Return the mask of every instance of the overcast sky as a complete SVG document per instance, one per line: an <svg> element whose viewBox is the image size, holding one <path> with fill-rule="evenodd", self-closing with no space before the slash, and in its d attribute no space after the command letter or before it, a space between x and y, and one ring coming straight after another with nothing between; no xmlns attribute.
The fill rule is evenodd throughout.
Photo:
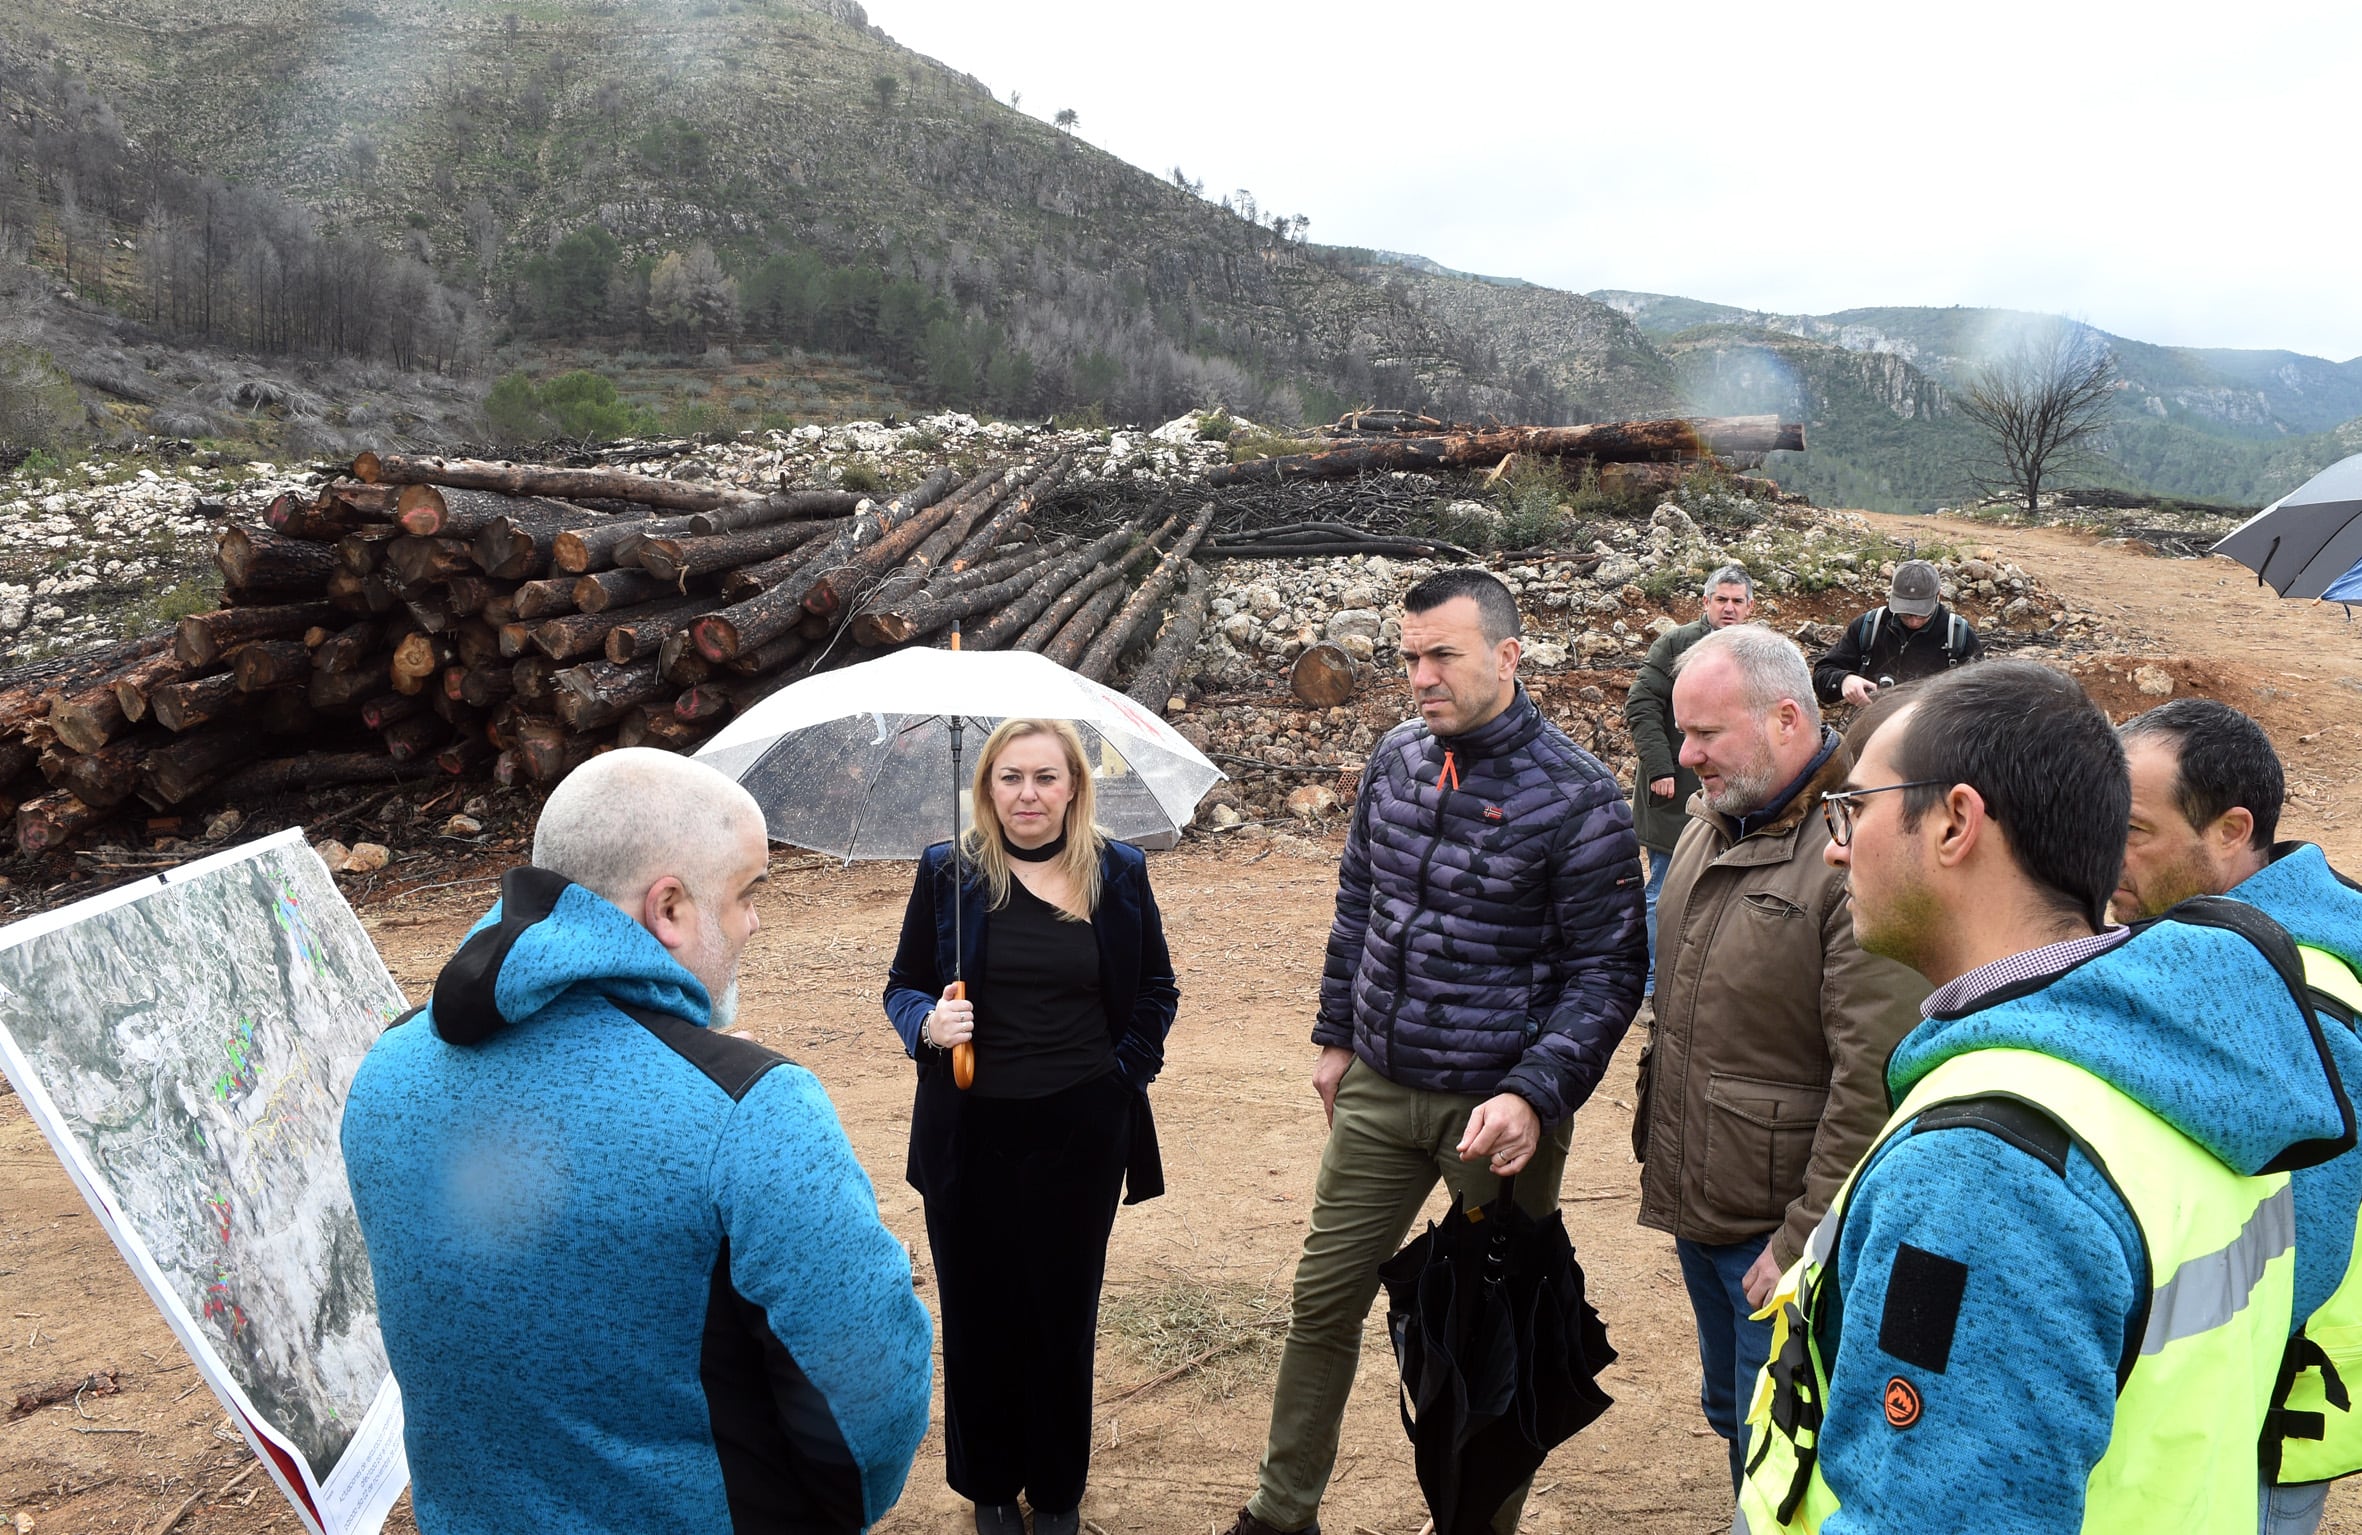
<svg viewBox="0 0 2362 1535"><path fill-rule="evenodd" d="M1178 164L1212 196L1245 186L1266 210L1309 215L1311 240L1419 252L1450 266L1582 291L1623 287L1793 313L1881 305L1994 305L2071 314L2123 336L2167 344L2291 349L2343 360L2362 353L2362 220L2353 186L2362 6L2261 1L2205 7L1990 0L1971 6L1571 3L1134 5L1095 0L866 0L871 20L903 44L974 76L1042 119L1071 107L1086 140L1157 174Z"/></svg>

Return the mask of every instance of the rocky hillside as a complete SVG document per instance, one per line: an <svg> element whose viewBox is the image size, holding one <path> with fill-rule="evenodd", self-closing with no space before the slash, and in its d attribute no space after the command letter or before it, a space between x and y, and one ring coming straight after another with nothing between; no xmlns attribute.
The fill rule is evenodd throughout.
<svg viewBox="0 0 2362 1535"><path fill-rule="evenodd" d="M2170 495L2263 504L2354 449L2362 430L2362 358L2338 363L2291 352L2164 347L2102 332L2124 379L2100 481ZM2024 326L2046 323L2045 317L2014 311L1974 308L1870 308L1819 315L1766 313L1665 295L1604 290L1590 295L1625 314L1667 352L1731 351L1742 337L1777 355L1800 376L1830 374L1846 364L1881 371L1886 384L1863 377L1874 393L1919 395L1925 403L1905 418L1928 423L1870 461L1874 475L1890 481L1905 504L1924 505L1925 490L1960 479L1929 475L1928 464L1964 464L1956 444L1946 442L1944 393L1972 376L1977 358ZM1824 463L1811 488L1821 495L1847 480ZM1860 464L1850 447L1831 446L1833 456Z"/></svg>
<svg viewBox="0 0 2362 1535"><path fill-rule="evenodd" d="M816 317L814 340L874 352L939 399L967 397L1012 414L1098 402L1115 418L1160 419L1183 406L1218 402L1280 422L1376 401L1534 420L1663 412L1675 406L1635 329L1605 305L1556 294L1547 362L1459 322L1443 297L1415 303L1385 272L1305 242L1303 224L1246 200L1218 205L1000 102L975 79L895 45L846 0L564 0L523 8L474 0L271 0L204 16L161 0L103 0L69 9L0 0L0 62L14 68L28 165L3 167L56 204L63 185L43 155L70 114L104 159L112 121L131 157L165 148L178 169L276 189L319 213L326 226L402 247L516 339L556 333L659 351L757 329L767 262L784 261L794 289L772 307L794 311L836 282L853 311ZM718 255L709 313L691 298L668 310L656 269L702 245ZM567 286L563 241L594 226L613 242L587 295ZM117 239L136 235L142 207L127 190L114 207ZM96 107L57 84L68 75L84 81ZM922 310L896 331L895 301ZM1441 296L1460 283L1421 276Z"/></svg>

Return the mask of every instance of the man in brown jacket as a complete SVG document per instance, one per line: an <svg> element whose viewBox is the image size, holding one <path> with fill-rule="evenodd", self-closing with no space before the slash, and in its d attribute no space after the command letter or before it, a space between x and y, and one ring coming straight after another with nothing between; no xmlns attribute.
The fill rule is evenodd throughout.
<svg viewBox="0 0 2362 1535"><path fill-rule="evenodd" d="M1643 1062L1634 1150L1643 1157L1641 1224L1672 1233L1699 1331L1705 1416L1729 1444L1734 1490L1741 1474L1740 1418L1769 1346L1769 1326L1749 1317L1790 1264L1887 1115L1883 1068L1892 1049L1917 1022L1927 983L1899 963L1865 954L1855 942L1842 873L1824 865L1820 792L1841 786L1852 762L1840 739L1822 724L1807 660L1791 641L1769 629L1746 625L1709 634L1680 659L1672 692L1684 763L1701 781L1661 895L1653 1035Z"/></svg>

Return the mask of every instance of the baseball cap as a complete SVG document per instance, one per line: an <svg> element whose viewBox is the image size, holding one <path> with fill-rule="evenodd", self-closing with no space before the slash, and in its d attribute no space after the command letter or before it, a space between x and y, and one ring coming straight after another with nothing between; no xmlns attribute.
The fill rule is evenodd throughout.
<svg viewBox="0 0 2362 1535"><path fill-rule="evenodd" d="M1934 566L1924 560L1908 560L1898 566L1892 579L1888 607L1897 614L1913 617L1925 617L1933 614L1941 601L1940 578Z"/></svg>

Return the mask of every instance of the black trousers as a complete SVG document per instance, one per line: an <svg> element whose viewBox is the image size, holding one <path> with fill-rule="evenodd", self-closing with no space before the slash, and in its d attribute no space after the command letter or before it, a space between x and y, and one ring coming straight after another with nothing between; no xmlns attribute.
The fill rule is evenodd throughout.
<svg viewBox="0 0 2362 1535"><path fill-rule="evenodd" d="M949 1486L976 1504L1013 1503L1021 1492L1034 1509L1060 1514L1079 1505L1086 1483L1091 1439L1095 1332L1107 1245L1125 1174L1133 1093L1113 1073L1038 1099L922 1098L922 1111L952 1114L948 1164L923 1202L941 1309Z"/></svg>

